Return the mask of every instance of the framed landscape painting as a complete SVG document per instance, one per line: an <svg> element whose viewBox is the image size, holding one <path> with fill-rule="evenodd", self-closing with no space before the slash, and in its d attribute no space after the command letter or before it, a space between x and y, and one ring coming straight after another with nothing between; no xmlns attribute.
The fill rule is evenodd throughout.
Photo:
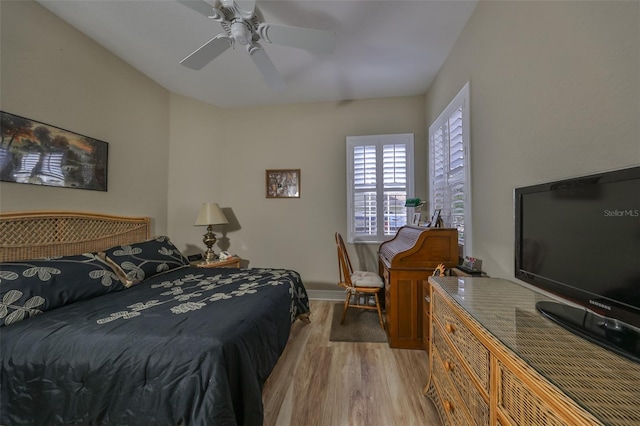
<svg viewBox="0 0 640 426"><path fill-rule="evenodd" d="M108 143L30 119L0 111L1 121L0 164L0 181L93 190L107 191L107 175Z"/></svg>

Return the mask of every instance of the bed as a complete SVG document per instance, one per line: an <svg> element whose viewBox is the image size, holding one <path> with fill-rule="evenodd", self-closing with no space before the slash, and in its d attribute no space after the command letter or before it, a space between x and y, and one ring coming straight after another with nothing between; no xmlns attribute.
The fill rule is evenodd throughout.
<svg viewBox="0 0 640 426"><path fill-rule="evenodd" d="M257 268L252 269L194 268L165 235L150 239L150 219L64 212L0 213L0 340L1 369L0 422L3 426L71 424L118 425L263 425L262 387L286 345L292 323L298 319L308 321L309 301L299 274L292 270Z"/></svg>

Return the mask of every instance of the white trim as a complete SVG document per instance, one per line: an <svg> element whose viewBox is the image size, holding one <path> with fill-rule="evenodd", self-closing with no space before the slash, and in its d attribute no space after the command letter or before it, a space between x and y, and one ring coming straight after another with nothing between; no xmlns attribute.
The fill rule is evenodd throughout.
<svg viewBox="0 0 640 426"><path fill-rule="evenodd" d="M431 134L434 129L432 128L444 119L452 115L455 110L462 104L466 108L469 102L469 92L470 82L467 82L453 99L438 117L431 125L429 128L429 134ZM463 115L463 125L466 124Z"/></svg>
<svg viewBox="0 0 640 426"><path fill-rule="evenodd" d="M451 116L461 105L463 109L462 119L463 135L463 142L465 153L464 159L465 187L465 217L464 256L470 256L472 252L472 196L470 135L471 131L470 122L470 82L467 82L449 104L429 127L428 132L428 141L427 156L429 156L431 149L431 138L436 129L442 125L442 121ZM429 198L430 202L433 189L432 169L430 170L428 176ZM429 157L426 163L431 164Z"/></svg>

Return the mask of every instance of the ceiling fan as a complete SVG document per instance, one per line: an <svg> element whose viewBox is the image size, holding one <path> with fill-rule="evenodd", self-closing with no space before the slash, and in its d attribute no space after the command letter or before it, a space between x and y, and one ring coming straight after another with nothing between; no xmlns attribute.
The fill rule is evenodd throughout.
<svg viewBox="0 0 640 426"><path fill-rule="evenodd" d="M237 45L245 46L251 58L265 79L268 86L280 92L286 88L285 82L264 50L259 41L263 41L306 50L318 53L331 53L336 45L335 33L328 31L280 25L265 23L262 14L255 4L255 0L217 0L214 6L202 0L177 0L178 2L203 15L218 22L222 25L224 32L215 36L182 60L180 64L195 70L201 69L229 48Z"/></svg>

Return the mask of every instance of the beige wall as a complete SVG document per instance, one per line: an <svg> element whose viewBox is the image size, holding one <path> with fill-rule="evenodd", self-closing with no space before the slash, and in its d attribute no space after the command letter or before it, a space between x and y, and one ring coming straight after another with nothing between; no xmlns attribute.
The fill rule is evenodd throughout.
<svg viewBox="0 0 640 426"><path fill-rule="evenodd" d="M309 289L336 290L337 260L333 236L336 231L346 235L346 136L388 133L415 133L417 194L422 197L426 195L424 96L364 100L339 103L317 103L221 110L180 96L171 96L171 142L169 198L169 233L180 249L191 252L203 249L201 239L206 229L193 226L201 202L217 202L228 212L232 224L226 227L226 241L218 231L219 244L215 251L225 248L247 260L252 267L280 267L298 270ZM297 199L265 199L265 169L301 169L301 197ZM377 246L349 246L352 260L359 267L377 271L376 254Z"/></svg>
<svg viewBox="0 0 640 426"><path fill-rule="evenodd" d="M485 269L493 276L513 277L513 187L620 167L640 164L640 2L498 2L482 0L426 97L422 96L224 110L180 96L172 95L32 1L1 2L1 60L0 91L1 109L109 142L109 192L99 192L6 183L0 183L1 210L68 209L152 216L157 234L166 233L186 252L201 250L204 229L192 226L201 202L215 201L228 211L232 223L218 245L247 259L249 265L297 269L310 289L334 289L337 275L333 232L346 233L346 191L345 136L408 132L416 134L416 196L426 197L426 128L467 80L471 82L471 119L474 255L485 260ZM301 199L265 199L264 173L267 168L301 168ZM358 267L375 270L375 246L348 247Z"/></svg>
<svg viewBox="0 0 640 426"><path fill-rule="evenodd" d="M154 234L168 234L187 254L202 250L203 228L193 226L200 203L210 201L217 202L224 208L232 222L219 237L218 251L223 248L240 255L252 266L292 268L300 272L309 289L336 289L337 265L333 236L335 230L346 234L346 136L385 133L415 133L417 196L426 195L424 96L225 110L168 92L32 1L2 2L0 9L2 28L0 91L3 110L77 132L109 143L109 192L100 192L0 182L0 208L4 211L54 209L94 211L128 215L148 215L154 219ZM265 198L265 171L269 168L298 168L302 170L300 199L278 200ZM350 246L354 262L361 268L376 270L375 246L361 246L358 250Z"/></svg>
<svg viewBox="0 0 640 426"><path fill-rule="evenodd" d="M167 198L169 135L169 93L164 89L32 1L1 1L0 6L1 19L0 74L0 97L2 110L104 141L109 143L108 191L104 192L0 182L0 210L5 211L63 209L129 215L151 216L156 233L165 233L167 225Z"/></svg>
<svg viewBox="0 0 640 426"><path fill-rule="evenodd" d="M426 96L427 123L431 123L466 81L470 81L473 214L473 255L484 260L484 268L492 276L513 278L514 241L513 192L515 187L640 164L640 2L534 1L510 2L481 0L476 10Z"/></svg>
<svg viewBox="0 0 640 426"><path fill-rule="evenodd" d="M201 241L206 228L193 226L201 204L205 202L218 202L223 209L228 207L224 202L224 190L225 184L221 167L227 159L222 155L222 148L226 139L221 109L183 96L172 94L170 105L170 140L168 202L168 214L169 218L168 233L174 243L186 254L201 252L206 248ZM216 253L221 250L216 246Z"/></svg>

